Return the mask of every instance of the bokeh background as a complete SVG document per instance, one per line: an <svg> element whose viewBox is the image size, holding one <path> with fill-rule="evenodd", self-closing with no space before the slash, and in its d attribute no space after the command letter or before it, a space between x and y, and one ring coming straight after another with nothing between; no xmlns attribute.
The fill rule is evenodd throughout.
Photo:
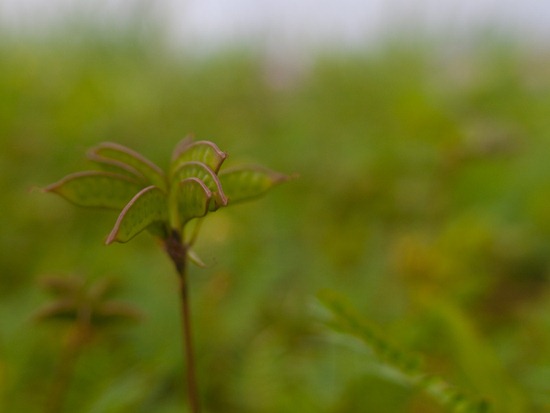
<svg viewBox="0 0 550 413"><path fill-rule="evenodd" d="M69 327L58 323L37 323L32 315L50 299L38 281L47 275L115 278L120 288L118 298L138 307L144 315L141 322L106 330L81 354L65 399L65 411L78 413L133 412L185 412L177 279L156 240L144 233L127 245L103 246L116 215L79 209L38 189L71 172L90 168L84 152L101 141L115 141L135 149L166 167L172 147L187 134L214 141L230 155L227 163L253 162L300 176L258 201L210 214L205 221L196 250L209 267L191 271L192 301L200 387L205 412L331 412L444 412L443 408L419 391L394 379L366 347L325 327L316 292L327 287L347 296L360 313L378 325L400 347L422 356L427 371L437 374L468 393L490 400L496 413L546 412L550 410L550 57L549 8L544 2L360 1L328 2L150 2L3 1L0 14L0 412L44 412Z"/></svg>

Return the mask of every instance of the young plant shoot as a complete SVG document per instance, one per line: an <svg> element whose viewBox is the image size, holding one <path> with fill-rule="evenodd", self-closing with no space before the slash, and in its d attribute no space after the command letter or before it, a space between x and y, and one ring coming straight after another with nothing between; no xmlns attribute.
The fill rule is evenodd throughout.
<svg viewBox="0 0 550 413"><path fill-rule="evenodd" d="M111 325L129 321L136 321L141 319L141 313L135 307L112 298L115 285L111 279L103 278L91 283L86 282L84 278L77 276L65 277L54 276L41 279L42 286L52 296L52 300L36 312L34 317L36 321L63 322L69 326L60 358L53 380L50 394L45 404L45 413L58 413L63 411L63 403L70 384L77 361L84 348L96 338L106 332L106 328Z"/></svg>
<svg viewBox="0 0 550 413"><path fill-rule="evenodd" d="M88 154L89 159L95 163L99 170L79 172L71 174L44 189L48 192L56 193L72 203L82 207L111 209L119 211L118 218L106 240L106 244L117 242L125 243L145 230L160 238L166 252L172 261L179 275L184 343L184 354L186 362L188 400L193 413L201 411L196 382L192 344L187 275L187 264L189 260L199 265L203 264L191 249L196 238L198 225L194 226L193 231L188 231L188 224L191 220L200 219L222 207L259 197L276 185L289 180L288 176L262 167L254 166L220 170L227 155L210 141L194 141L190 138L185 138L174 149L170 166L166 172L140 154L124 146L113 143L103 143L92 149Z"/></svg>

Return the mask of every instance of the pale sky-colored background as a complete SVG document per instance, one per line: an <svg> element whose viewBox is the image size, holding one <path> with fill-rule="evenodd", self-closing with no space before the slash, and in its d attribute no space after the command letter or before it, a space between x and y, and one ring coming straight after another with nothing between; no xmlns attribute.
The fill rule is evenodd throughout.
<svg viewBox="0 0 550 413"><path fill-rule="evenodd" d="M175 41L187 46L215 47L238 42L257 42L268 47L292 48L333 46L338 47L371 44L397 29L413 26L419 28L426 33L435 33L453 38L479 32L482 28L494 35L513 33L534 44L550 45L550 1L544 0L322 0L0 0L0 24L16 29L41 28L58 24L77 10L83 15L101 15L106 24L116 24L139 5L145 13L167 30Z"/></svg>

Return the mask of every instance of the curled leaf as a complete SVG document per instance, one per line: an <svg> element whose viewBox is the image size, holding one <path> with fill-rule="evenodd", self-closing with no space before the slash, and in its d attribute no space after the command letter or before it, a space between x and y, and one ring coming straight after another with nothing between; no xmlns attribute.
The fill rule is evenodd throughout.
<svg viewBox="0 0 550 413"><path fill-rule="evenodd" d="M125 164L135 170L146 178L149 184L153 184L161 188L165 189L166 185L166 181L164 173L158 166L137 152L131 149L119 144L109 142L105 142L90 151L88 156L97 162L102 162L105 164L116 165Z"/></svg>
<svg viewBox="0 0 550 413"><path fill-rule="evenodd" d="M115 173L127 176L135 180L148 185L149 183L146 177L134 167L128 164L118 160L105 157L101 156L94 152L90 151L87 156L93 162L103 171Z"/></svg>
<svg viewBox="0 0 550 413"><path fill-rule="evenodd" d="M137 193L123 209L105 243L110 244L115 241L124 243L128 241L148 227L156 223L166 221L168 217L168 211L166 197L165 193L157 187L150 186Z"/></svg>
<svg viewBox="0 0 550 413"><path fill-rule="evenodd" d="M213 170L203 163L195 161L190 161L182 164L174 173L173 179L175 182L182 181L188 178L197 178L205 184L212 193L212 202L209 207L210 210L215 210L223 206L226 206L228 201L217 176Z"/></svg>
<svg viewBox="0 0 550 413"><path fill-rule="evenodd" d="M171 169L172 173L176 172L184 163L192 161L200 162L206 165L213 171L217 173L220 167L225 159L227 154L219 149L217 145L209 141L202 141L192 142L186 139L181 142L174 153L174 157L172 161Z"/></svg>
<svg viewBox="0 0 550 413"><path fill-rule="evenodd" d="M265 194L268 190L277 185L290 179L288 176L266 168L258 166L249 166L247 167L233 168L222 171L218 176L229 202L233 203L245 201L256 198Z"/></svg>
<svg viewBox="0 0 550 413"><path fill-rule="evenodd" d="M191 177L177 183L174 194L176 206L175 207L178 214L181 225L185 225L191 219L205 216L208 211L208 207L212 196L212 191L199 179L195 177Z"/></svg>
<svg viewBox="0 0 550 413"><path fill-rule="evenodd" d="M59 181L44 188L44 191L56 193L71 202L79 206L86 207L93 207L113 209L120 209L143 187L139 183L123 175L99 171L86 171L68 175Z"/></svg>

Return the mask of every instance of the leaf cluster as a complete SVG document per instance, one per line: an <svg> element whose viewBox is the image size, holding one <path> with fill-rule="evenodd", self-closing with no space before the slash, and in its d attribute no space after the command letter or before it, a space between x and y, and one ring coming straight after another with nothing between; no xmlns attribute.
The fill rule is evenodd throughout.
<svg viewBox="0 0 550 413"><path fill-rule="evenodd" d="M102 143L89 151L88 158L100 169L73 173L46 187L44 191L55 193L78 206L92 208L103 208L121 211L106 240L106 244L129 241L145 229L164 240L174 236L179 240L187 223L196 218L200 218L222 207L256 198L262 195L274 186L289 179L286 175L258 166L246 166L219 171L227 156L217 145L209 141L194 141L189 136L178 143L173 152L170 166L167 172L136 151L116 143ZM189 246L194 240L193 234L185 243Z"/></svg>

